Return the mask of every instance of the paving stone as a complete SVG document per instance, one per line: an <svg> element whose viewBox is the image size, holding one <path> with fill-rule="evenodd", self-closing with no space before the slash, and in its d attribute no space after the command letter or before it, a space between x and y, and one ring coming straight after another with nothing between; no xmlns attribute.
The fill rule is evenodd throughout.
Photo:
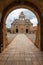
<svg viewBox="0 0 43 65"><path fill-rule="evenodd" d="M37 49L35 45L34 47L34 45L30 39L24 34L18 34L14 39L9 45L0 55L0 65L43 65L43 52L39 51L38 47Z"/></svg>

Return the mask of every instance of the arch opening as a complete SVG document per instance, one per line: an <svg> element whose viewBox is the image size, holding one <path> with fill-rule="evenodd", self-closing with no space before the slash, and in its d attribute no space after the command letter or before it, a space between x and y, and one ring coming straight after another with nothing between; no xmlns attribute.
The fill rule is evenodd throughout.
<svg viewBox="0 0 43 65"><path fill-rule="evenodd" d="M38 25L39 23L35 14L31 10L25 8L19 8L19 9L16 9L12 11L11 13L9 13L9 15L7 16L7 18L6 18L6 27L8 27L8 32L10 32L12 36L12 34L15 34L15 33L29 33L27 35L28 38L31 39L31 41L35 44L36 44L36 37L37 35L36 35L38 30ZM23 25L23 26L20 26L20 25L22 25L22 24L20 24L18 25L19 22L18 21L20 19L21 22L24 21L24 19L27 21L26 24ZM28 25L28 22L31 22L32 23L32 27L29 28L29 25L31 26L30 24ZM21 15L23 14L23 15L25 15L25 16L22 16L22 18L21 18L20 13ZM9 34L7 34L8 36L9 37L8 40L9 41L9 38L11 38L9 35ZM32 28L31 31L29 29ZM12 24L13 24L13 27L12 27ZM37 45L37 48L39 45ZM9 18L11 19L9 20ZM16 24L14 22L16 22ZM11 24L9 25L9 23ZM15 26L17 27L15 28ZM25 26L27 27L25 28ZM32 38L33 36L34 38ZM30 20L30 21L27 20ZM25 18L25 17L27 17ZM7 23L7 22L9 22ZM22 28L20 29L20 28ZM24 30L24 29L26 29ZM18 11L19 11L19 12ZM23 12L23 13L22 12ZM22 13L22 14L21 13ZM17 14L18 14L18 15ZM31 14L31 15L30 15ZM11 17L11 18L10 17ZM20 27L19 27L20 26ZM23 26L24 26L24 27ZM14 35L13 35L14 36ZM13 38L12 38L13 39Z"/></svg>
<svg viewBox="0 0 43 65"><path fill-rule="evenodd" d="M34 10L34 7L33 9L30 5L30 7L25 5L19 6L19 5L11 8L7 11L6 12L3 18L3 30L4 30L5 29L6 31L6 20L7 17L10 12L18 8L25 8L32 11L36 16L38 21L38 29L37 33L38 37L36 35L36 40L39 41L39 42L34 43L36 44L35 45L40 48L40 35L39 31L40 33L40 18L37 12L37 11ZM3 41L4 49L8 44L8 42L6 36L7 34L6 33L6 32L3 31L3 36ZM37 45L36 43L37 43L39 44ZM5 36L4 34L6 34L6 35ZM5 25L5 26L4 27L4 25ZM5 45L5 43L6 43L6 44Z"/></svg>

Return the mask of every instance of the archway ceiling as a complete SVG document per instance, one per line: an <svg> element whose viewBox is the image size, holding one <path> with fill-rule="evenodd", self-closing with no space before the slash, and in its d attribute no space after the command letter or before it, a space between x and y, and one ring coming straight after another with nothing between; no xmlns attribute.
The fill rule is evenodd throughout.
<svg viewBox="0 0 43 65"><path fill-rule="evenodd" d="M17 1L18 2L18 0L0 0L0 12L2 12L4 8L6 8L10 3L12 3L13 1ZM40 12L42 12L43 13L43 0L26 0L26 1L29 1L31 2L34 4L39 8ZM21 1L25 1L25 0L21 0ZM19 1L20 1L20 0Z"/></svg>

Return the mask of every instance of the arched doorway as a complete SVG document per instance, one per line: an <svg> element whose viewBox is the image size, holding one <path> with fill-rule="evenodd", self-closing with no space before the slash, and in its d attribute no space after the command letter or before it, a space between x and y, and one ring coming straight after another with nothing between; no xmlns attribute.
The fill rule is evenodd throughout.
<svg viewBox="0 0 43 65"><path fill-rule="evenodd" d="M28 29L26 29L26 33L28 33Z"/></svg>
<svg viewBox="0 0 43 65"><path fill-rule="evenodd" d="M16 33L18 33L18 29L16 29Z"/></svg>
<svg viewBox="0 0 43 65"><path fill-rule="evenodd" d="M10 5L7 8L5 8L5 10L3 12L4 17L2 16L2 23L3 25L2 25L2 29L3 29L3 36L2 37L3 37L3 48L5 48L7 46L7 39L6 39L6 26L5 26L6 18L8 14L13 10L17 8L27 8L27 9L30 9L31 11L34 12L34 13L37 16L37 19L38 19L39 23L40 24L40 13L39 11L35 5L29 2L26 1L26 2L23 2L19 4L17 3L17 4L14 2L14 3L11 3L11 6ZM38 35L38 37L37 37L39 40L36 39L36 41L38 41L38 43L40 43L40 39L39 38L40 38L40 34ZM38 29L39 28L38 31L37 31L38 33L40 32L40 25L39 25ZM40 44L39 44L39 47L40 47ZM26 3L27 2L27 4ZM14 4L15 3L15 4ZM32 4L32 5L31 4ZM39 32L38 32L39 31ZM36 43L35 43L36 44Z"/></svg>

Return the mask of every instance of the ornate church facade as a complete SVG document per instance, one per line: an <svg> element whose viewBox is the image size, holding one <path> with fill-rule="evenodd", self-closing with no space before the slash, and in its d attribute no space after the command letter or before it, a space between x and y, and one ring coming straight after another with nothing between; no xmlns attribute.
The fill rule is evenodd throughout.
<svg viewBox="0 0 43 65"><path fill-rule="evenodd" d="M15 19L11 25L11 33L32 33L33 31L33 25L30 21L30 20L26 18L23 12L21 12L18 19Z"/></svg>

